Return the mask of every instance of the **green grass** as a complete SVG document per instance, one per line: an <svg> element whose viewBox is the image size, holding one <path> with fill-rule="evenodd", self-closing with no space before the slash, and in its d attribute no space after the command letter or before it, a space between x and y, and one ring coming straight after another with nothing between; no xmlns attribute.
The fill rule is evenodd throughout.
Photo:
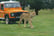
<svg viewBox="0 0 54 36"><path fill-rule="evenodd" d="M19 24L10 24L8 25L4 24L0 24L0 36L54 36L54 11L52 10L40 10L39 13L39 15L34 17L32 21L32 23L34 27L33 29L29 28L29 25L28 27L29 24L27 24L27 28L24 28L22 23L20 28L18 25Z"/></svg>

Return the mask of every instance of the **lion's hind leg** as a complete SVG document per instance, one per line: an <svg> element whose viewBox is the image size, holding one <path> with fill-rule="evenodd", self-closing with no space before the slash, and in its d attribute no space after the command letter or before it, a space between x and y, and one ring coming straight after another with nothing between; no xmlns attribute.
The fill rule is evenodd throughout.
<svg viewBox="0 0 54 36"><path fill-rule="evenodd" d="M26 19L24 19L24 27L26 27Z"/></svg>
<svg viewBox="0 0 54 36"><path fill-rule="evenodd" d="M32 21L30 18L29 23L31 28L33 28Z"/></svg>

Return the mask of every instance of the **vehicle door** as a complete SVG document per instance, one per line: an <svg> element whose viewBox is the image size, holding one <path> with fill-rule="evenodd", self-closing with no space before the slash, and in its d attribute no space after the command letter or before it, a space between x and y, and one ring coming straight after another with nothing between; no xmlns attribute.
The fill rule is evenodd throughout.
<svg viewBox="0 0 54 36"><path fill-rule="evenodd" d="M1 4L0 14L0 18L3 19L4 17L4 6L5 5Z"/></svg>

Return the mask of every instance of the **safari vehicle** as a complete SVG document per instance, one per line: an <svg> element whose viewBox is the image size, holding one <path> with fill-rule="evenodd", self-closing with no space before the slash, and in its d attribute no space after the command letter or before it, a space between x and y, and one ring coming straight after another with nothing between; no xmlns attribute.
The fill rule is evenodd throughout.
<svg viewBox="0 0 54 36"><path fill-rule="evenodd" d="M0 3L0 20L5 20L6 22L6 24L8 24L12 21L13 22L18 21L20 19L20 15L23 13L27 13L29 11L26 11L22 10L22 8L19 1L3 1L1 2Z"/></svg>

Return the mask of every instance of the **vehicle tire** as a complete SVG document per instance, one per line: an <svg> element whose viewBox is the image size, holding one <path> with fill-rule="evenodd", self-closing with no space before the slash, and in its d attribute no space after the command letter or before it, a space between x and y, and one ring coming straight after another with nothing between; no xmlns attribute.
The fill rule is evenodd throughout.
<svg viewBox="0 0 54 36"><path fill-rule="evenodd" d="M9 24L9 17L7 15L5 18L5 23L8 24Z"/></svg>

